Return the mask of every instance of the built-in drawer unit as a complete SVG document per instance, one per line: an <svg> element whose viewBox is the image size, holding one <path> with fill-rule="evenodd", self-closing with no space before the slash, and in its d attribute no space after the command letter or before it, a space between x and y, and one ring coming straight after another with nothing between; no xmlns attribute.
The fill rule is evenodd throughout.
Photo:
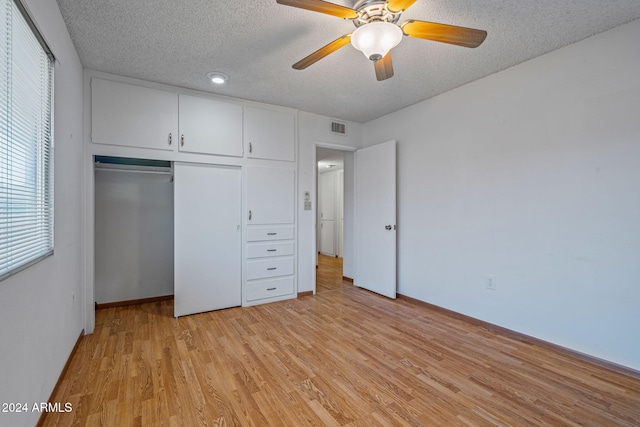
<svg viewBox="0 0 640 427"><path fill-rule="evenodd" d="M252 260L247 262L247 280L252 280L279 276L292 275L294 272L294 258L287 258L279 259L273 258L275 259L259 260Z"/></svg>
<svg viewBox="0 0 640 427"><path fill-rule="evenodd" d="M251 243L247 245L247 258L257 258L294 255L294 241L285 241L283 242L261 243Z"/></svg>
<svg viewBox="0 0 640 427"><path fill-rule="evenodd" d="M247 230L247 242L261 241L282 240L290 240L294 239L294 226L269 226L267 227L252 227Z"/></svg>
<svg viewBox="0 0 640 427"><path fill-rule="evenodd" d="M249 301L275 297L294 293L294 276L290 276L281 278L249 282L247 285L247 294L246 299Z"/></svg>

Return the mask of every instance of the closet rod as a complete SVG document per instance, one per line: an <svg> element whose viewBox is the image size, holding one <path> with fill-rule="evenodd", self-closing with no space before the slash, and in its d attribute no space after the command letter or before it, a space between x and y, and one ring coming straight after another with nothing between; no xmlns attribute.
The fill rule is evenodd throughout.
<svg viewBox="0 0 640 427"><path fill-rule="evenodd" d="M95 170L106 171L122 172L139 173L151 174L168 175L173 175L173 172L169 170L168 171L152 170L133 169L115 168L96 167Z"/></svg>

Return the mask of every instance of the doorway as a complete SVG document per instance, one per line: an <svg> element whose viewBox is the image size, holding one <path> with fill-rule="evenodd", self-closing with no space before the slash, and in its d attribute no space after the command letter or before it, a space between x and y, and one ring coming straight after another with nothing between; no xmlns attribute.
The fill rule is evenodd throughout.
<svg viewBox="0 0 640 427"><path fill-rule="evenodd" d="M332 148L317 146L316 151L316 262L316 292L323 292L341 287L344 280L348 282L351 274L349 268L353 263L353 152Z"/></svg>
<svg viewBox="0 0 640 427"><path fill-rule="evenodd" d="M344 212L343 208L344 182L344 155L342 151L335 150L319 147L317 151L317 215L318 233L317 238L319 254L339 258L343 257L343 248Z"/></svg>
<svg viewBox="0 0 640 427"><path fill-rule="evenodd" d="M395 299L397 286L396 217L396 141L392 140L357 150L353 147L331 144L317 143L313 155L315 198L315 208L312 217L316 225L313 235L313 257L318 271L320 265L318 261L322 227L320 222L319 195L318 187L320 180L318 162L324 157L325 149L341 152L343 157L343 186L342 281L353 285L355 278L357 286ZM313 278L313 291L317 292L318 273ZM356 156L358 165L356 170Z"/></svg>

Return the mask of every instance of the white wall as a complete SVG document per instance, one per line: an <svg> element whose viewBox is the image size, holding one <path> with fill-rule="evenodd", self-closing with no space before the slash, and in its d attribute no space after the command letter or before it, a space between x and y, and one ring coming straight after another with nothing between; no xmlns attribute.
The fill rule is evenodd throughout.
<svg viewBox="0 0 640 427"><path fill-rule="evenodd" d="M336 148L340 146L360 148L362 141L362 124L347 121L347 136L335 135L330 132L331 118L304 112L299 112L298 117L298 228L298 292L312 291L315 282L316 266L315 235L316 231L314 214L317 210L315 205L312 210L305 211L303 204L305 191L309 191L314 205L316 198L315 178L316 172L315 155L316 143L331 148ZM345 209L345 243L352 230L347 228L347 212ZM345 244L344 256L346 261L347 249ZM348 196L345 188L345 197Z"/></svg>
<svg viewBox="0 0 640 427"><path fill-rule="evenodd" d="M365 146L393 139L398 139L399 293L425 301L635 369L640 369L640 160L640 49L640 21L635 21L365 124L364 131ZM497 291L486 290L487 275L495 275Z"/></svg>
<svg viewBox="0 0 640 427"><path fill-rule="evenodd" d="M132 300L174 294L174 228L173 185L170 174L146 173L108 169L104 170L96 169L95 174L95 302L102 303Z"/></svg>
<svg viewBox="0 0 640 427"><path fill-rule="evenodd" d="M47 0L25 0L33 17L57 58L55 69L55 240L54 255L0 283L0 402L25 402L30 404L47 401L53 388L82 329L81 243L82 123L82 68L55 1ZM14 414L0 413L0 426L34 426L39 417L39 413Z"/></svg>

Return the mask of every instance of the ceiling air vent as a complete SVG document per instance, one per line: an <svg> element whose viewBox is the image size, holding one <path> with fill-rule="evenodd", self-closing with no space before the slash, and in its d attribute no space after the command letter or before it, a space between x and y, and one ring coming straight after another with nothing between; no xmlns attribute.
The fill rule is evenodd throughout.
<svg viewBox="0 0 640 427"><path fill-rule="evenodd" d="M338 122L331 122L331 132L335 134L344 135L342 136L346 135L346 123Z"/></svg>

